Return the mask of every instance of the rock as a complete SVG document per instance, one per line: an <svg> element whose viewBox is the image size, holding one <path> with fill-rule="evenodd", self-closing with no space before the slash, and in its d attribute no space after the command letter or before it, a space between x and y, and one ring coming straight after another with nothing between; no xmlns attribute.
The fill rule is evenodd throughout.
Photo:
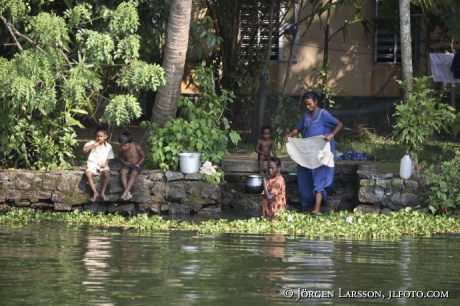
<svg viewBox="0 0 460 306"><path fill-rule="evenodd" d="M355 213L364 213L362 214L369 213L376 213L380 214L382 210L380 207L372 205L359 205L352 211Z"/></svg>
<svg viewBox="0 0 460 306"><path fill-rule="evenodd" d="M203 179L203 175L200 173L194 173L192 174L186 174L185 176L185 180L192 180L199 181Z"/></svg>
<svg viewBox="0 0 460 306"><path fill-rule="evenodd" d="M132 215L136 213L135 206L135 205L131 203L132 204L120 204L122 205L110 204L107 208L107 212L110 213L117 213L115 212L124 213L129 213Z"/></svg>
<svg viewBox="0 0 460 306"><path fill-rule="evenodd" d="M72 209L72 205L67 203L54 203L54 210L57 211L71 211Z"/></svg>
<svg viewBox="0 0 460 306"><path fill-rule="evenodd" d="M179 182L175 182L168 185L169 188L168 189L167 197L170 199L175 200L179 200L187 197L187 195L184 183L185 182L181 181Z"/></svg>
<svg viewBox="0 0 460 306"><path fill-rule="evenodd" d="M167 183L168 182L176 181L178 180L182 180L184 179L184 175L180 172L172 171L166 171L165 174Z"/></svg>
<svg viewBox="0 0 460 306"><path fill-rule="evenodd" d="M103 213L107 212L107 207L97 203L92 203L84 205L84 210L88 210L96 214L101 212Z"/></svg>
<svg viewBox="0 0 460 306"><path fill-rule="evenodd" d="M188 215L190 214L190 206L187 204L178 204L174 203L170 205L169 210L169 214L175 215L179 214Z"/></svg>
<svg viewBox="0 0 460 306"><path fill-rule="evenodd" d="M204 198L209 198L215 200L220 199L221 194L220 193L220 186L215 184L209 184L205 186L204 187L201 192L201 196Z"/></svg>

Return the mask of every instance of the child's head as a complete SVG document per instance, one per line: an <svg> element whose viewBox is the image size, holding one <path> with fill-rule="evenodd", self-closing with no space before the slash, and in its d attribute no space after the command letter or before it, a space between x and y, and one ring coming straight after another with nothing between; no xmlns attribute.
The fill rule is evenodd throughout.
<svg viewBox="0 0 460 306"><path fill-rule="evenodd" d="M281 169L281 160L277 157L270 157L268 161L268 168L267 166L268 171L268 175L273 178L279 174Z"/></svg>
<svg viewBox="0 0 460 306"><path fill-rule="evenodd" d="M120 144L127 143L131 143L132 141L132 135L128 132L124 132L120 134L119 141Z"/></svg>
<svg viewBox="0 0 460 306"><path fill-rule="evenodd" d="M261 127L261 133L264 139L266 140L270 139L272 131L272 129L270 125L265 125Z"/></svg>
<svg viewBox="0 0 460 306"><path fill-rule="evenodd" d="M105 141L107 138L107 131L106 129L102 127L98 127L95 131L96 141L98 142Z"/></svg>

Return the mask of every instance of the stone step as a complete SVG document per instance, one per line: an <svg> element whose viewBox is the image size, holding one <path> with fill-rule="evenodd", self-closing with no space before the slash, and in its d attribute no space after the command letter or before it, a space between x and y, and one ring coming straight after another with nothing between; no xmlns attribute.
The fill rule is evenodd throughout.
<svg viewBox="0 0 460 306"><path fill-rule="evenodd" d="M236 156L225 156L221 162L221 166L222 170L226 173L234 173L259 174L259 164L256 156L234 157ZM364 164L364 162L350 162L347 161L343 162L336 162L335 167L335 175L347 175L356 176L357 171L359 166ZM293 161L289 157L281 159L281 173L284 174L297 173L297 163ZM266 167L266 161L265 163L265 169Z"/></svg>

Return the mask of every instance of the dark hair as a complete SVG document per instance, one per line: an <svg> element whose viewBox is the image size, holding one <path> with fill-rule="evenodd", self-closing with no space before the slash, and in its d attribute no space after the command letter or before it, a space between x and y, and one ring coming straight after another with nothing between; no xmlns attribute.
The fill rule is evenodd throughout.
<svg viewBox="0 0 460 306"><path fill-rule="evenodd" d="M263 133L265 129L267 129L271 132L269 133L272 133L272 127L269 125L263 125L261 128L261 133Z"/></svg>
<svg viewBox="0 0 460 306"><path fill-rule="evenodd" d="M319 99L318 94L316 92L310 91L305 93L304 93L301 98L302 102L303 101L306 99L311 99L316 103L318 103Z"/></svg>
<svg viewBox="0 0 460 306"><path fill-rule="evenodd" d="M107 135L107 130L103 127L98 127L97 129L96 127L95 134L96 134L100 132L105 133L103 134Z"/></svg>
<svg viewBox="0 0 460 306"><path fill-rule="evenodd" d="M122 132L120 135L119 139L119 143L131 143L132 141L132 135L128 132Z"/></svg>
<svg viewBox="0 0 460 306"><path fill-rule="evenodd" d="M277 167L281 167L281 162L280 158L276 157L277 156L273 156L269 158L268 162L275 162L275 163Z"/></svg>

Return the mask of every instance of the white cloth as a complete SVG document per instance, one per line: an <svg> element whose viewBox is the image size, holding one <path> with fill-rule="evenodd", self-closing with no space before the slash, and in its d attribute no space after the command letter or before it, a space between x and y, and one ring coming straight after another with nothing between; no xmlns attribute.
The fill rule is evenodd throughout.
<svg viewBox="0 0 460 306"><path fill-rule="evenodd" d="M314 136L316 137L302 138L294 138L288 137L288 142L286 143L287 151L292 160L293 160L298 164L306 168L315 169L321 166L325 165L329 167L334 167L334 158L330 148L330 142L326 141L323 136Z"/></svg>
<svg viewBox="0 0 460 306"><path fill-rule="evenodd" d="M103 168L101 167L107 160L114 159L114 156L112 146L108 143L106 141L103 147L98 146L91 149L88 159L87 164L87 170L85 171L90 171L94 173L99 170L99 171L106 170L110 170L109 167ZM94 144L96 141L93 140L85 144L85 147Z"/></svg>
<svg viewBox="0 0 460 306"><path fill-rule="evenodd" d="M454 88L456 83L460 83L460 79L455 79L452 71L450 70L454 56L454 54L430 53L431 70L432 72L434 82L443 82L444 86L451 84Z"/></svg>

